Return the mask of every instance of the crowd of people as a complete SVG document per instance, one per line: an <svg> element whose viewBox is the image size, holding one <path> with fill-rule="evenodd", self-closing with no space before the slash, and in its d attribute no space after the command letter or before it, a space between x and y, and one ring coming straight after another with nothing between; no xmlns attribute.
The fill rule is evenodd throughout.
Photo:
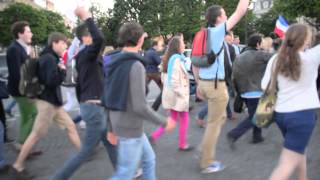
<svg viewBox="0 0 320 180"><path fill-rule="evenodd" d="M142 168L142 180L156 180L156 156L152 147L163 134L171 131L179 124L179 137L178 150L182 152L194 150L194 146L188 140L190 101L191 90L187 63L187 59L183 54L186 45L182 34L177 34L172 37L166 47L164 40L157 38L153 39L151 48L140 54L147 34L139 23L129 22L122 24L119 30L117 49L102 53L104 46L104 37L92 18L90 12L79 6L74 13L84 22L75 29L75 37L69 47L66 35L53 31L48 37L47 45L39 55L30 47L33 35L28 22L24 21L15 22L12 26L12 33L15 38L7 50L8 82L8 91L18 106L20 117L19 129L15 147L19 154L13 165L8 165L5 160L4 143L10 141L7 135L5 115L0 117L0 170L13 174L19 179L32 179L32 175L26 171L25 162L29 156L41 155L43 151L33 148L47 133L53 121L62 129L66 130L68 137L77 150L74 154L52 173L51 180L68 180L87 160L101 141L105 147L114 171L111 180L129 180L134 178ZM262 130L252 123L260 99L269 86L271 79L276 79L277 99L274 111L274 119L284 138L283 147L278 164L270 176L270 180L287 180L296 172L299 180L307 180L306 149L316 123L316 110L320 105L317 89L318 68L320 63L320 47L311 29L308 25L296 24L290 26L282 43L257 33L250 35L246 47L239 47L239 36L233 35L232 30L245 14L248 8L249 0L240 0L236 10L229 18L221 5L210 6L206 12L209 47L217 56L213 64L207 67L191 67L196 85L196 97L206 102L198 115L197 124L205 129L201 144L200 163L201 173L213 173L225 170L225 164L217 160L216 153L217 143L220 137L221 130L227 119L231 120L235 119L231 98L237 97L244 102L248 116L226 134L230 149L235 149L237 140L252 128L252 143L256 144L264 141ZM30 57L38 60L37 76L43 88L40 94L35 98L26 97L19 90L21 75L20 68ZM151 81L155 82L161 91L152 106L147 103L148 85ZM146 121L159 126L150 135L146 135L143 125ZM85 126L85 136L80 140L76 125L80 120ZM80 107L80 115L72 119L68 113L78 103ZM168 118L156 112L161 105L168 113ZM67 96L65 103L61 90L64 84ZM164 51L163 57L159 55L160 51ZM0 110L5 113L3 106L0 106Z"/></svg>

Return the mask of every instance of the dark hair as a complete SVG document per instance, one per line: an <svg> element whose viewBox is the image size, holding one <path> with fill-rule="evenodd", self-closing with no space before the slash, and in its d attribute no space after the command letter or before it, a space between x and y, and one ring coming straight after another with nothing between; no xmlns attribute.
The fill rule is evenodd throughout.
<svg viewBox="0 0 320 180"><path fill-rule="evenodd" d="M13 23L11 27L11 31L15 39L18 39L19 38L18 34L20 33L23 34L25 30L25 27L30 25L29 24L27 21L18 21L14 23Z"/></svg>
<svg viewBox="0 0 320 180"><path fill-rule="evenodd" d="M281 46L282 42L283 41L279 38L273 40L273 44L272 44L275 51L278 51Z"/></svg>
<svg viewBox="0 0 320 180"><path fill-rule="evenodd" d="M211 6L207 9L205 17L207 21L209 27L214 27L216 23L217 19L217 17L221 16L222 12L221 13L222 6L216 5L212 5L214 6Z"/></svg>
<svg viewBox="0 0 320 180"><path fill-rule="evenodd" d="M300 77L301 71L301 61L299 53L300 48L303 46L308 36L311 32L308 26L303 24L295 24L290 26L286 33L286 35L278 54L277 66L279 73L286 77L287 77L295 81L298 81Z"/></svg>
<svg viewBox="0 0 320 180"><path fill-rule="evenodd" d="M247 41L248 47L256 48L257 46L257 44L261 44L262 40L262 35L257 33L254 34L252 34L248 39L248 43Z"/></svg>
<svg viewBox="0 0 320 180"><path fill-rule="evenodd" d="M52 47L53 43L58 43L59 41L63 41L67 43L68 41L67 37L63 34L59 32L54 32L50 33L50 34L48 38L48 42L47 42L49 47Z"/></svg>
<svg viewBox="0 0 320 180"><path fill-rule="evenodd" d="M179 32L178 31L175 35L175 36L184 37L183 33Z"/></svg>
<svg viewBox="0 0 320 180"><path fill-rule="evenodd" d="M233 31L228 31L227 30L226 35L232 36L233 35Z"/></svg>
<svg viewBox="0 0 320 180"><path fill-rule="evenodd" d="M317 32L314 37L314 40L313 45L316 46L320 44L320 32Z"/></svg>
<svg viewBox="0 0 320 180"><path fill-rule="evenodd" d="M82 41L82 37L89 36L91 35L86 24L82 24L78 26L75 31L76 36L80 41L81 43Z"/></svg>
<svg viewBox="0 0 320 180"><path fill-rule="evenodd" d="M137 44L139 40L144 33L144 29L143 28L139 23L133 22L128 22L130 23L126 23L121 26L118 33L118 43L123 46L132 47L137 46Z"/></svg>
<svg viewBox="0 0 320 180"><path fill-rule="evenodd" d="M157 46L159 42L159 40L152 40L152 47Z"/></svg>
<svg viewBox="0 0 320 180"><path fill-rule="evenodd" d="M171 56L175 54L180 54L181 40L181 36L174 36L169 42L168 47L163 57L162 62L163 62L162 65L163 72L165 72L166 74L168 67L168 62Z"/></svg>

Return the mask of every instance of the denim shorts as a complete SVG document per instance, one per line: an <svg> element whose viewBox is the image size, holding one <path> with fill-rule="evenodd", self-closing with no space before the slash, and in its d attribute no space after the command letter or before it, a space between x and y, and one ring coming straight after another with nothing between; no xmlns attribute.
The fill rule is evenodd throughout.
<svg viewBox="0 0 320 180"><path fill-rule="evenodd" d="M291 150L300 154L304 154L306 148L308 144L316 123L316 112L313 108L309 110L305 110L287 113L281 113L275 112L274 117L277 124L284 138L284 147L287 149Z"/></svg>

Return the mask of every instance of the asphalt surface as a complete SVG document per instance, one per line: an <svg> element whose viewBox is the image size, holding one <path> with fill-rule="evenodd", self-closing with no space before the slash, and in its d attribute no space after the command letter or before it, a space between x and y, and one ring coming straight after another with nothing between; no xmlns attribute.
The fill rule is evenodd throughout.
<svg viewBox="0 0 320 180"><path fill-rule="evenodd" d="M228 120L222 130L217 148L217 159L223 162L227 166L225 170L221 172L210 174L201 174L199 166L199 145L204 132L204 128L199 128L196 124L196 114L204 103L193 103L193 109L190 113L190 123L188 134L189 143L197 148L190 152L178 152L178 131L177 127L171 134L166 134L159 140L154 148L157 156L157 178L160 180L197 180L201 179L206 180L267 180L278 160L280 153L283 139L277 127L273 124L270 128L263 130L264 142L256 145L250 144L251 138L251 131L246 134L237 142L235 151L230 150L226 138L226 133L240 122L246 115L245 113L241 114L236 114L237 120L233 121ZM42 155L28 160L26 163L26 169L34 175L34 180L48 180L52 175L76 150L71 144L67 137L66 133L55 125L52 125L47 136L40 141L36 148L43 151ZM103 146L99 145L95 152L88 162L83 165L74 175L71 180L104 180L111 176L113 171L105 150ZM311 139L308 151L308 168L309 180L320 180L320 125L318 124ZM15 108L15 118L8 118L9 124L9 133L11 138L15 138L17 129L17 125L19 118L19 114ZM10 144L5 144L7 162L13 163L17 155ZM152 103L159 91L157 87L152 83L150 88L151 92L148 96L148 101ZM145 132L150 133L158 127L148 123L145 123ZM7 172L0 175L0 180L9 180L10 178ZM166 116L166 111L160 108L159 113ZM71 114L75 115L79 109L75 108ZM79 128L80 135L84 135L84 130ZM8 103L7 99L4 104Z"/></svg>

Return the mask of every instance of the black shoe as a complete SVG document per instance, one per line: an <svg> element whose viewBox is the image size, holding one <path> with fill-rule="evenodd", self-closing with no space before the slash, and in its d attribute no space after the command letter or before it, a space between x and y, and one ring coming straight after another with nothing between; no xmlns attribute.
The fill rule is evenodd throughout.
<svg viewBox="0 0 320 180"><path fill-rule="evenodd" d="M196 98L195 102L202 102L203 100L197 97Z"/></svg>
<svg viewBox="0 0 320 180"><path fill-rule="evenodd" d="M227 139L229 146L231 150L235 150L236 148L235 144L236 140L237 139L233 137L229 134L227 134Z"/></svg>
<svg viewBox="0 0 320 180"><path fill-rule="evenodd" d="M189 112L190 112L195 108L191 106L190 106L189 108Z"/></svg>
<svg viewBox="0 0 320 180"><path fill-rule="evenodd" d="M25 170L19 171L15 169L15 168L11 166L10 169L12 175L14 176L15 180L29 180L33 178L35 177L29 173Z"/></svg>
<svg viewBox="0 0 320 180"><path fill-rule="evenodd" d="M14 139L6 138L5 137L4 143L11 143L15 141Z"/></svg>
<svg viewBox="0 0 320 180"><path fill-rule="evenodd" d="M0 169L0 174L3 173L7 173L5 172L9 171L10 167L10 165L5 165L1 168Z"/></svg>
<svg viewBox="0 0 320 180"><path fill-rule="evenodd" d="M256 144L261 143L265 140L264 139L263 137L254 137L251 142L252 144Z"/></svg>
<svg viewBox="0 0 320 180"><path fill-rule="evenodd" d="M195 148L193 146L187 145L187 146L183 148L179 148L179 151L183 151L186 152L191 151Z"/></svg>

